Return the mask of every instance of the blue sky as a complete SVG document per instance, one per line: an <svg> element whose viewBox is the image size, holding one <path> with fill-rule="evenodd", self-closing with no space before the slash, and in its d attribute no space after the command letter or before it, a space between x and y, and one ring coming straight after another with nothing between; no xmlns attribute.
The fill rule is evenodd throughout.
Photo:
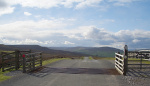
<svg viewBox="0 0 150 86"><path fill-rule="evenodd" d="M149 18L150 12L150 0L0 0L0 44L37 44L42 46L53 47L74 47L78 46L91 47L99 47L106 46L118 48L122 49L126 43L130 48L134 49L145 48L150 48L150 16Z"/></svg>

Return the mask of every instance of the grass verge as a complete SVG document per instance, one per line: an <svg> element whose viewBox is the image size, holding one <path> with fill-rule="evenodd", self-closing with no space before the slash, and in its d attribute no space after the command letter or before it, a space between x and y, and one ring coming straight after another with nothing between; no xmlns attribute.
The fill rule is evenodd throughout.
<svg viewBox="0 0 150 86"><path fill-rule="evenodd" d="M97 59L108 60L115 60L115 58L113 57L98 57L100 58L95 58L93 59Z"/></svg>
<svg viewBox="0 0 150 86"><path fill-rule="evenodd" d="M57 59L52 59L43 61L42 65L46 65L57 61L65 59L70 59L68 58L55 58Z"/></svg>

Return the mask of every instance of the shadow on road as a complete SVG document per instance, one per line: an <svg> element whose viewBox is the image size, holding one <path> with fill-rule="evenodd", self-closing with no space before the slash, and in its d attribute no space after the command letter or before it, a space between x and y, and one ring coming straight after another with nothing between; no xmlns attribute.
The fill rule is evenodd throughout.
<svg viewBox="0 0 150 86"><path fill-rule="evenodd" d="M115 70L117 69L111 69L99 68L101 69L95 68L97 69L93 68L58 68L44 67L44 68L34 71L31 73L27 73L30 75L38 77L43 77L49 74L54 73L58 73L73 74L97 74L112 75L121 75Z"/></svg>
<svg viewBox="0 0 150 86"><path fill-rule="evenodd" d="M150 78L150 70L148 69L128 69L127 76L141 77L146 78Z"/></svg>

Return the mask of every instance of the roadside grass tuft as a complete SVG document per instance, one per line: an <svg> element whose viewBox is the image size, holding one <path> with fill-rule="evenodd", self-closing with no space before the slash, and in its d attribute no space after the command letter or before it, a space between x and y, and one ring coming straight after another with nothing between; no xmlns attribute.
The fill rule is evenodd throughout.
<svg viewBox="0 0 150 86"><path fill-rule="evenodd" d="M91 60L93 60L93 57L91 56L88 58Z"/></svg>
<svg viewBox="0 0 150 86"><path fill-rule="evenodd" d="M0 69L0 82L4 81L11 78L11 76L5 76L4 74L9 72L10 71L3 72L2 73Z"/></svg>

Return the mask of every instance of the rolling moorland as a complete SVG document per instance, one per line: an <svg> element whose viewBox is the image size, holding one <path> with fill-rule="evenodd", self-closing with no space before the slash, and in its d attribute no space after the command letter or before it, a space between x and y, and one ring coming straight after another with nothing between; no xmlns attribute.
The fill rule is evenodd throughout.
<svg viewBox="0 0 150 86"><path fill-rule="evenodd" d="M13 51L17 49L20 50L27 50L31 49L33 53L34 52L43 52L43 58L46 59L54 58L58 57L59 58L64 57L79 58L85 56L103 57L114 57L114 53L117 52L123 52L122 50L110 47L48 47L50 48L40 46L38 45L6 45L0 44L0 52L3 51Z"/></svg>
<svg viewBox="0 0 150 86"><path fill-rule="evenodd" d="M72 52L57 50L53 50L46 47L44 47L37 45L2 45L1 43L0 48L0 52L5 51L9 52L7 51L13 51L17 49L20 50L30 50L31 48L32 52L42 52L43 60L54 58L62 58L67 57L74 58L72 57L77 58L79 58L83 56L87 56L88 55L77 53Z"/></svg>

